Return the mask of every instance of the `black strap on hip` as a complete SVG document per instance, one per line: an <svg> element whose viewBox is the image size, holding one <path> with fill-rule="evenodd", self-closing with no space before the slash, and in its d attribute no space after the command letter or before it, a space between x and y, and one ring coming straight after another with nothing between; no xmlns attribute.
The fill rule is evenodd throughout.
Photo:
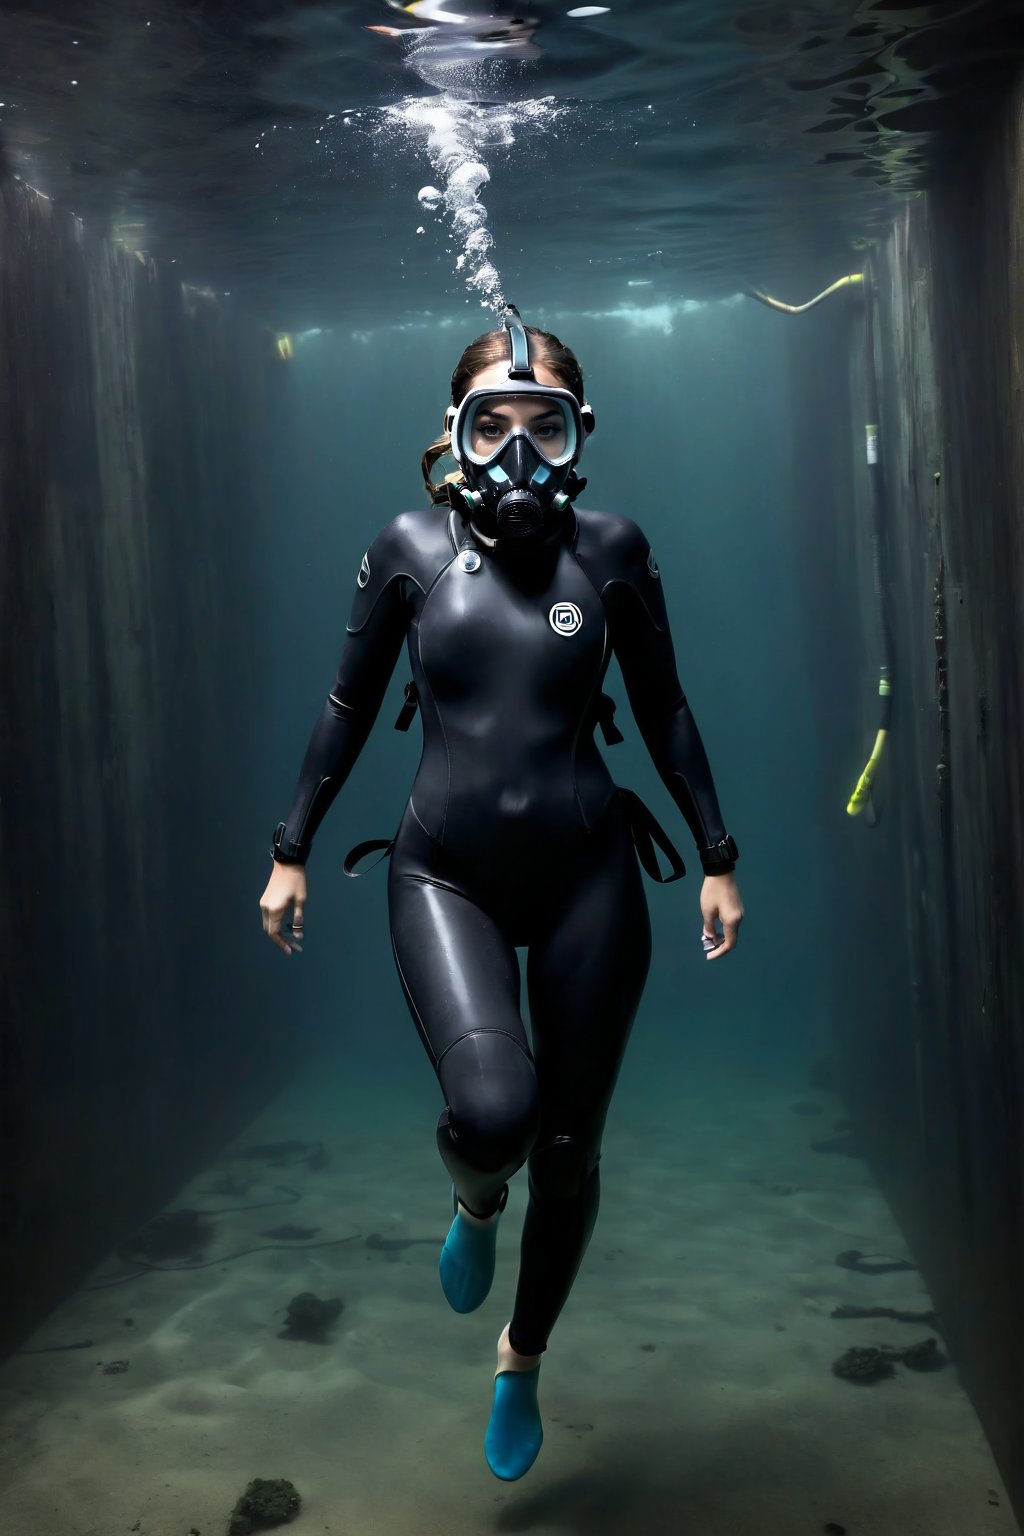
<svg viewBox="0 0 1024 1536"><path fill-rule="evenodd" d="M606 745L612 745L620 743L625 739L614 722L614 717L616 710L616 701L609 695L603 692L599 697L597 709L597 717Z"/></svg>
<svg viewBox="0 0 1024 1536"><path fill-rule="evenodd" d="M400 731L408 731L415 715L418 702L418 692L415 682L411 680L404 685L404 701L393 728Z"/></svg>
<svg viewBox="0 0 1024 1536"><path fill-rule="evenodd" d="M670 883L685 875L686 871L682 858L651 811L635 792L622 786L617 786L617 792L624 804L634 844L640 863L650 878L658 883ZM655 843L663 851L673 872L668 875L661 875L654 847Z"/></svg>
<svg viewBox="0 0 1024 1536"><path fill-rule="evenodd" d="M395 838L390 839L378 839L365 841L352 848L346 856L343 863L343 871L345 875L356 878L366 873L384 859L389 856L394 846ZM368 854L377 850L384 850L376 860L365 870L360 871L354 868L355 864Z"/></svg>

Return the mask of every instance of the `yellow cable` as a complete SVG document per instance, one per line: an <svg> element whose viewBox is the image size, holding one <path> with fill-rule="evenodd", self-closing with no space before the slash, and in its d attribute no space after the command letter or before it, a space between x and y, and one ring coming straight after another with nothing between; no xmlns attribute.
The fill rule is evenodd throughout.
<svg viewBox="0 0 1024 1536"><path fill-rule="evenodd" d="M886 728L880 728L870 756L847 806L847 812L851 817L859 814L869 800L874 780L876 776L884 747L887 732Z"/></svg>
<svg viewBox="0 0 1024 1536"><path fill-rule="evenodd" d="M758 290L750 290L751 296L768 306L785 313L796 314L802 313L813 307L832 294L845 287L863 282L863 273L854 273L841 278L811 300L801 305L789 305Z"/></svg>

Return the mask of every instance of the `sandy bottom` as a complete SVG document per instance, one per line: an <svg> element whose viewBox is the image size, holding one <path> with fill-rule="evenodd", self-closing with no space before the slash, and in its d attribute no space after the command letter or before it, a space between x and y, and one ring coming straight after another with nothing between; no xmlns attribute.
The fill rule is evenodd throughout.
<svg viewBox="0 0 1024 1536"><path fill-rule="evenodd" d="M482 1457L497 1338L511 1311L526 1175L518 1175L499 1234L499 1274L488 1302L468 1318L447 1309L437 1279L437 1255L450 1219L450 1189L433 1145L436 1098L414 1092L382 1122L380 1085L320 1062L174 1203L213 1211L237 1204L281 1202L213 1216L206 1269L148 1274L70 1296L25 1347L93 1340L90 1348L13 1357L0 1372L0 1527L11 1536L222 1536L233 1503L252 1477L288 1477L303 1496L294 1536L477 1536L490 1531L550 1536L817 1536L835 1523L851 1536L1009 1536L1017 1529L978 1423L952 1366L926 1374L904 1368L876 1386L855 1386L833 1376L830 1364L852 1344L909 1344L934 1332L925 1325L831 1318L840 1303L922 1310L931 1306L916 1271L867 1277L835 1266L840 1249L907 1256L892 1218L859 1159L810 1152L810 1141L829 1134L840 1112L827 1094L711 1078L675 1082L661 1103L621 1086L605 1139L602 1207L594 1239L541 1371L545 1443L532 1471L514 1485L495 1480ZM280 1338L288 1301L304 1290L345 1304L326 1344ZM312 1241L352 1240L303 1252L301 1241L220 1262L283 1224L319 1229ZM308 1144L272 1162L245 1149L289 1139ZM89 1284L128 1272L114 1255ZM323 1141L324 1166L307 1165L311 1141ZM819 1116L794 1114L793 1103L817 1102Z"/></svg>

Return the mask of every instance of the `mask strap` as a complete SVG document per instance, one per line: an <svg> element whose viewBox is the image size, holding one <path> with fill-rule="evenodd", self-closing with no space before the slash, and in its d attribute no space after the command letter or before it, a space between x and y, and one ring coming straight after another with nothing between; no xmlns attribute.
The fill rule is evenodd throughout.
<svg viewBox="0 0 1024 1536"><path fill-rule="evenodd" d="M502 326L508 334L510 353L508 377L515 380L528 380L536 382L533 368L530 361L528 340L525 329L517 308L513 305L507 304L502 317Z"/></svg>

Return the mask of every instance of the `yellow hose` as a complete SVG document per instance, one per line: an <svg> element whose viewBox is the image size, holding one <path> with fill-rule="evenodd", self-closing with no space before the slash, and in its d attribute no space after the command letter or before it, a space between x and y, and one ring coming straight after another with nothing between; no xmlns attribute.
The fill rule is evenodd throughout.
<svg viewBox="0 0 1024 1536"><path fill-rule="evenodd" d="M857 816L870 800L872 788L880 763L887 735L887 724L879 728L871 754L859 779L847 806L847 815ZM879 695L883 701L883 710L887 719L888 709L888 702L891 696L891 681L884 671L879 683Z"/></svg>
<svg viewBox="0 0 1024 1536"><path fill-rule="evenodd" d="M769 307L785 313L796 314L802 313L810 309L832 294L848 286L863 283L863 273L854 273L841 278L809 301L801 305L789 305L757 290L749 290L750 295Z"/></svg>
<svg viewBox="0 0 1024 1536"><path fill-rule="evenodd" d="M868 820L873 826L872 789L883 755L891 710L892 683L888 663L888 646L886 646L886 663L882 665L879 689L881 722L872 751L847 805L847 814L855 816L868 809ZM843 288L864 284L864 273L854 273L840 278L811 300L801 305L789 305L758 290L748 290L749 295L774 310L790 314L804 313ZM882 493L877 423L866 425L866 455L874 490L876 517L880 515L877 503ZM878 601L882 604L879 542L876 528L874 545L876 566L876 586ZM870 382L873 377L871 314L869 310L867 336L869 344L867 377ZM877 398L868 407L877 410Z"/></svg>
<svg viewBox="0 0 1024 1536"><path fill-rule="evenodd" d="M847 815L854 816L859 814L869 800L873 783L879 766L887 732L883 729L879 729L871 755L860 777L847 807Z"/></svg>

